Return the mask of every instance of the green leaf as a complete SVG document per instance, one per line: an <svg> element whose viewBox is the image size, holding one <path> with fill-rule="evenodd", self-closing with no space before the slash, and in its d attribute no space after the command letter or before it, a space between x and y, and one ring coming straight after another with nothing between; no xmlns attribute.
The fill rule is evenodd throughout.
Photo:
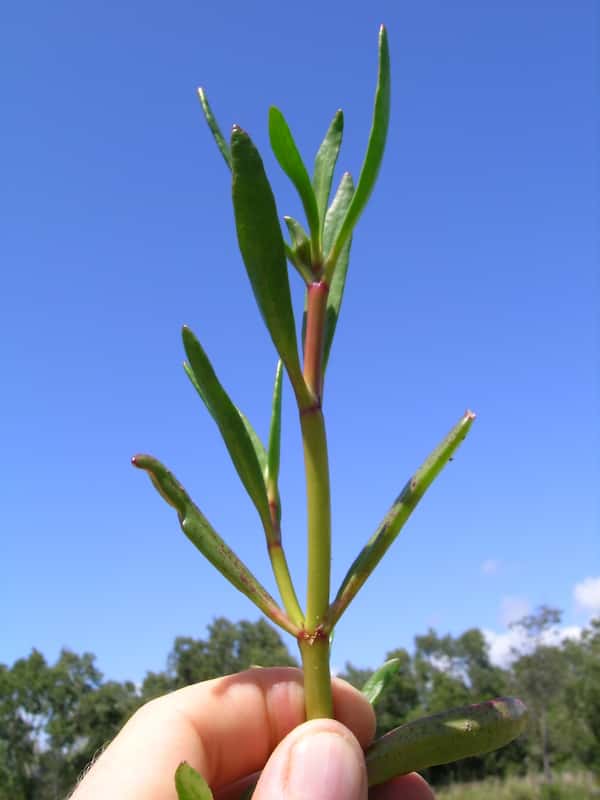
<svg viewBox="0 0 600 800"><path fill-rule="evenodd" d="M372 124L366 153L353 199L334 244L326 257L326 279L330 276L345 243L350 236L373 190L383 157L388 128L390 109L390 62L386 28L382 25L379 32L379 65Z"/></svg>
<svg viewBox="0 0 600 800"><path fill-rule="evenodd" d="M182 762L177 769L175 775L175 784L178 797L178 800L213 800L213 795L208 785L202 776L185 762Z"/></svg>
<svg viewBox="0 0 600 800"><path fill-rule="evenodd" d="M328 294L324 336L323 369L326 369L342 302L349 262L352 239L348 237L341 251L334 269ZM324 248L328 248L341 227L354 193L354 186L350 173L344 173L334 199L326 215L324 230Z"/></svg>
<svg viewBox="0 0 600 800"><path fill-rule="evenodd" d="M332 183L334 171L342 141L344 121L343 112L339 109L334 116L329 128L320 146L315 159L313 178L312 184L314 189L321 227L324 221ZM327 252L327 248L324 244L324 251Z"/></svg>
<svg viewBox="0 0 600 800"><path fill-rule="evenodd" d="M373 674L366 682L361 690L362 694L366 697L370 704L373 705L377 702L393 678L398 672L399 659L395 658L387 661L377 670Z"/></svg>
<svg viewBox="0 0 600 800"><path fill-rule="evenodd" d="M267 453L261 440L246 415L238 408L236 409L246 429L246 431L252 444L263 475L265 477L267 468Z"/></svg>
<svg viewBox="0 0 600 800"><path fill-rule="evenodd" d="M268 448L267 483L276 487L278 482L280 458L281 420L282 396L282 383L283 373L281 360L277 364L273 393L271 419Z"/></svg>
<svg viewBox="0 0 600 800"><path fill-rule="evenodd" d="M284 244L279 224L275 202L260 156L247 134L238 127L233 128L231 143L233 182L233 200L238 242L257 303L275 346L286 368L297 397L305 402L310 402L310 396L304 382L298 356L296 332L291 300Z"/></svg>
<svg viewBox="0 0 600 800"><path fill-rule="evenodd" d="M139 454L132 459L133 465L147 472L153 484L164 500L176 509L180 525L184 533L203 555L243 594L247 597L268 617L278 625L293 635L297 635L298 630L280 608L276 602L245 565L221 538L175 477L161 462L149 455Z"/></svg>
<svg viewBox="0 0 600 800"><path fill-rule="evenodd" d="M527 709L519 699L505 697L447 711L410 722L389 732L372 744L365 752L369 786L376 786L397 776L489 752L507 744L523 732L527 721Z"/></svg>
<svg viewBox="0 0 600 800"><path fill-rule="evenodd" d="M264 479L264 472L260 462L261 457L257 451L257 434L249 435L250 424L240 413L219 381L209 360L199 342L188 327L184 326L182 333L184 346L189 363L184 365L185 370L216 423L238 474L245 488L257 509L264 526L270 527L270 515Z"/></svg>
<svg viewBox="0 0 600 800"><path fill-rule="evenodd" d="M204 89L201 86L197 91L205 118L219 150L230 170L232 169L231 153L210 106Z"/></svg>
<svg viewBox="0 0 600 800"><path fill-rule="evenodd" d="M286 121L281 111L275 107L271 107L269 111L269 133L271 145L278 162L297 190L303 205L315 250L319 242L320 223L316 197L307 171Z"/></svg>
<svg viewBox="0 0 600 800"><path fill-rule="evenodd" d="M327 211L325 218L323 239L325 249L330 248L341 228L354 194L354 185L352 177L349 172L345 172L342 176L331 205Z"/></svg>
<svg viewBox="0 0 600 800"><path fill-rule="evenodd" d="M446 437L408 481L371 538L351 565L329 610L328 623L333 627L384 555L431 484L444 467L451 459L471 428L475 415L472 411L467 411Z"/></svg>
<svg viewBox="0 0 600 800"><path fill-rule="evenodd" d="M291 244L289 256L291 261L307 284L313 280L310 241L301 224L296 220L289 216L284 216L284 220L290 234Z"/></svg>

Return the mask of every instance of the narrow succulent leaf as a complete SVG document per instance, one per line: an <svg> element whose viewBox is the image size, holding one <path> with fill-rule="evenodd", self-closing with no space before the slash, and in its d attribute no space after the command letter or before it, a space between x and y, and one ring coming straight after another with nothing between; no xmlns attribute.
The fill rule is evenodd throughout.
<svg viewBox="0 0 600 800"><path fill-rule="evenodd" d="M332 180L342 141L344 121L343 112L339 109L334 116L327 132L320 146L315 159L313 178L312 182L316 199L319 216L322 226L324 221L331 188Z"/></svg>
<svg viewBox="0 0 600 800"><path fill-rule="evenodd" d="M346 241L337 260L330 281L330 286L327 303L324 337L323 362L323 369L326 369L343 297L349 261L352 239L350 236ZM324 249L328 248L341 227L354 193L354 186L350 173L345 173L342 177L337 192L325 218L324 235Z"/></svg>
<svg viewBox="0 0 600 800"><path fill-rule="evenodd" d="M332 245L342 226L354 194L355 189L352 177L349 172L345 172L342 176L332 202L326 214L324 224L323 241L324 249L329 249Z"/></svg>
<svg viewBox="0 0 600 800"><path fill-rule="evenodd" d="M288 229L293 245L297 248L301 248L304 252L309 253L310 251L310 240L301 223L291 216L284 216L284 220Z"/></svg>
<svg viewBox="0 0 600 800"><path fill-rule="evenodd" d="M286 254L293 265L297 270L306 284L310 283L313 279L310 241L301 224L293 218L288 216L284 216L284 220L290 234L291 241L291 245L286 245Z"/></svg>
<svg viewBox="0 0 600 800"><path fill-rule="evenodd" d="M304 266L298 255L288 243L284 242L285 253L287 258L290 263L296 270L305 283L306 284L310 283L312 279L312 274L308 268Z"/></svg>
<svg viewBox="0 0 600 800"><path fill-rule="evenodd" d="M213 113L211 108L204 88L200 87L197 91L204 115L218 148L230 170L232 169L232 162L230 149L224 137Z"/></svg>
<svg viewBox="0 0 600 800"><path fill-rule="evenodd" d="M527 719L527 709L518 698L500 698L474 705L457 708L411 722L393 730L374 742L366 751L366 758L369 786L376 786L397 776L468 757L483 754L504 746L518 736L524 729Z"/></svg>
<svg viewBox="0 0 600 800"><path fill-rule="evenodd" d="M242 593L275 623L293 635L297 635L298 629L281 609L276 602L246 566L220 537L171 472L160 462L152 456L141 454L135 456L132 460L133 465L147 472L156 489L167 502L176 509L181 528L185 534L203 555Z"/></svg>
<svg viewBox="0 0 600 800"><path fill-rule="evenodd" d="M374 705L380 698L385 690L389 685L393 677L398 674L399 659L395 658L387 661L378 669L371 676L362 687L361 692L367 699L371 705Z"/></svg>
<svg viewBox="0 0 600 800"><path fill-rule="evenodd" d="M373 190L383 157L388 128L390 109L390 64L387 34L385 27L381 26L379 33L379 67L372 122L366 153L353 199L340 230L332 247L326 258L326 271L333 269L345 243L350 236Z"/></svg>
<svg viewBox="0 0 600 800"><path fill-rule="evenodd" d="M184 326L182 334L184 346L189 363L185 365L185 370L216 423L238 474L245 488L255 505L263 523L268 526L270 518L261 457L257 451L258 436L254 433L250 435L251 426L232 402L219 381L207 356L199 342L188 327Z"/></svg>
<svg viewBox="0 0 600 800"><path fill-rule="evenodd" d="M178 800L213 800L213 795L208 785L203 777L186 762L182 762L177 769L175 773L175 783Z"/></svg>
<svg viewBox="0 0 600 800"><path fill-rule="evenodd" d="M296 220L289 216L284 216L284 220L290 234L292 245L297 257L310 271L311 267L311 256L310 241L301 224Z"/></svg>
<svg viewBox="0 0 600 800"><path fill-rule="evenodd" d="M243 423L249 438L252 444L263 476L265 475L267 467L267 452L260 438L247 417L238 407L237 409L238 413Z"/></svg>
<svg viewBox="0 0 600 800"><path fill-rule="evenodd" d="M286 121L281 111L275 107L271 107L269 111L269 134L272 149L280 166L293 183L302 201L313 243L317 244L319 240L319 214L314 190L307 171Z"/></svg>
<svg viewBox="0 0 600 800"><path fill-rule="evenodd" d="M475 418L474 412L468 411L408 481L373 535L350 567L330 608L328 619L329 625L334 625L382 558L431 484L443 468L450 460L468 433Z"/></svg>
<svg viewBox="0 0 600 800"><path fill-rule="evenodd" d="M275 346L286 367L297 396L306 401L308 397L298 357L296 333L289 284L285 250L274 198L260 157L248 135L238 127L233 128L231 143L233 182L232 191L238 242L257 303Z"/></svg>
<svg viewBox="0 0 600 800"><path fill-rule="evenodd" d="M282 384L283 374L282 363L280 360L277 365L273 393L270 429L268 447L267 485L276 487L278 483L280 459L281 421L282 397Z"/></svg>

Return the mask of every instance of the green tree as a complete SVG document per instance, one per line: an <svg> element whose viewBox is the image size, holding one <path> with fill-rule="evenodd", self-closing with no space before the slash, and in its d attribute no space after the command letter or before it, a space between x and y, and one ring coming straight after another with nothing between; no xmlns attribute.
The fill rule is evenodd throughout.
<svg viewBox="0 0 600 800"><path fill-rule="evenodd" d="M146 674L141 687L141 701L145 703L169 692L176 688L173 677L166 672L151 672Z"/></svg>
<svg viewBox="0 0 600 800"><path fill-rule="evenodd" d="M575 756L577 763L600 773L600 618L591 621L589 627L583 631L581 639L577 641L567 641L564 645L564 665L565 701L561 706L562 716L559 722L560 729L564 734L566 751Z"/></svg>
<svg viewBox="0 0 600 800"><path fill-rule="evenodd" d="M104 748L116 735L131 715L142 703L133 683L129 681L122 683L108 680L92 692L84 694L81 698L75 725L77 746L73 753L73 759L76 770L80 772L86 764L101 752Z"/></svg>
<svg viewBox="0 0 600 800"><path fill-rule="evenodd" d="M541 605L534 614L528 615L512 624L511 628L521 632L523 639L521 648L515 650L516 659L512 668L514 681L520 693L528 706L530 714L530 728L533 741L537 744L545 781L549 783L552 779L551 760L552 741L549 721L551 709L555 711L565 687L564 656L560 646L548 643L549 636L560 622L562 615L560 610Z"/></svg>
<svg viewBox="0 0 600 800"><path fill-rule="evenodd" d="M583 698L581 706L582 714L594 739L595 767L600 769L600 616L590 623L590 628L584 633L583 642L583 662L581 686Z"/></svg>
<svg viewBox="0 0 600 800"><path fill-rule="evenodd" d="M11 669L0 664L0 800L33 800L34 796L37 759L33 723L28 720L20 707L16 683Z"/></svg>
<svg viewBox="0 0 600 800"><path fill-rule="evenodd" d="M66 649L61 652L55 664L50 667L41 653L34 649L28 657L17 660L12 667L0 666L0 800L51 800L67 795L82 770L97 750L112 738L139 701L133 684L102 683L102 675L95 665L95 657L87 652L80 656Z"/></svg>
<svg viewBox="0 0 600 800"><path fill-rule="evenodd" d="M268 666L297 666L297 662L289 653L278 632L264 620L253 622L244 621L233 623L224 618L218 618L208 627L209 635L206 640L187 637L177 637L168 659L168 674L175 689L196 682L244 670L253 665Z"/></svg>
<svg viewBox="0 0 600 800"><path fill-rule="evenodd" d="M427 634L415 637L415 654L414 659L415 671L421 706L428 713L434 713L468 703L471 698L461 659L456 660L456 643L450 635L441 637L431 628Z"/></svg>

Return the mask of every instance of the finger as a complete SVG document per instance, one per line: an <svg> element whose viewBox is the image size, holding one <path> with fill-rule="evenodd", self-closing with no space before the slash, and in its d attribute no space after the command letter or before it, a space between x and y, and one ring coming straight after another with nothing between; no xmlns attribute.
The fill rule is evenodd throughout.
<svg viewBox="0 0 600 800"><path fill-rule="evenodd" d="M221 787L262 768L278 742L305 719L302 671L290 668L265 668L252 670L190 686L149 703L138 711L100 758L74 794L72 800L155 800L175 800L173 774L179 763L185 760L201 773L213 788ZM363 748L373 737L375 723L372 708L361 694L347 683L335 679L333 687L335 717L354 733Z"/></svg>
<svg viewBox="0 0 600 800"><path fill-rule="evenodd" d="M368 795L369 800L436 800L433 791L427 782L417 773L412 773L398 777L383 784L370 788ZM256 786L261 773L257 773L228 786L216 795L217 800L238 800L246 796L245 792L249 786Z"/></svg>
<svg viewBox="0 0 600 800"><path fill-rule="evenodd" d="M412 773L395 778L379 786L373 787L369 793L369 800L435 800L434 795L432 790L423 778L417 773Z"/></svg>
<svg viewBox="0 0 600 800"><path fill-rule="evenodd" d="M339 722L324 719L307 722L293 730L277 747L267 762L253 795L253 800L340 800L367 800L367 778L364 754L356 738Z"/></svg>

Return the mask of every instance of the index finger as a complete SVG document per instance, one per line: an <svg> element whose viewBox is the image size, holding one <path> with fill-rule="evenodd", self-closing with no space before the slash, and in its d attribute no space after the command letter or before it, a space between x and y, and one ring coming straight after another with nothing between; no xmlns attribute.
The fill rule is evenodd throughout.
<svg viewBox="0 0 600 800"><path fill-rule="evenodd" d="M72 800L170 800L176 800L173 775L179 763L185 760L201 773L212 787L216 789L261 769L275 747L287 733L305 720L302 671L295 669L283 668L259 668L190 686L148 703L137 712L95 764L73 795ZM348 684L336 679L333 683L334 711L336 718L352 731L364 748L374 735L375 721L371 706L359 692Z"/></svg>

